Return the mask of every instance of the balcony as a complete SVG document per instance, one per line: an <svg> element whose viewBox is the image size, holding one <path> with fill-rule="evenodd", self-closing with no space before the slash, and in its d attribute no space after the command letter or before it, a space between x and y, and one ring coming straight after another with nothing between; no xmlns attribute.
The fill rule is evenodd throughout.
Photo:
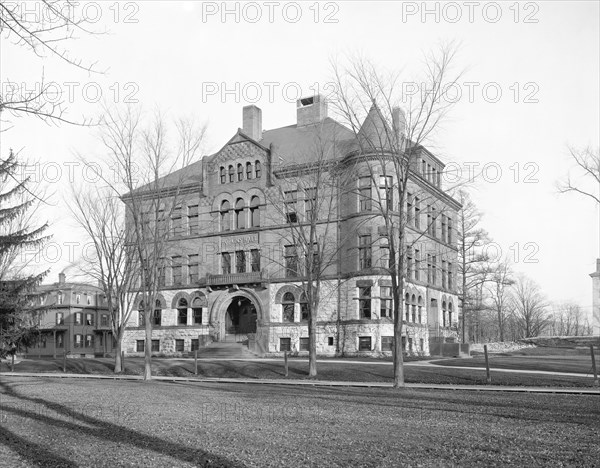
<svg viewBox="0 0 600 468"><path fill-rule="evenodd" d="M265 282L268 278L265 272L261 271L257 272L236 273L217 275L206 275L206 282L207 286L225 286L229 285L252 284Z"/></svg>

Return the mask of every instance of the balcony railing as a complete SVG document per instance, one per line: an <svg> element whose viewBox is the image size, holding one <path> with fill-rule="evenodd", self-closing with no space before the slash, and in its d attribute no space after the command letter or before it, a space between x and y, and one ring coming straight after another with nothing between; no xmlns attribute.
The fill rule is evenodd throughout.
<svg viewBox="0 0 600 468"><path fill-rule="evenodd" d="M260 271L258 272L236 273L217 275L207 275L206 280L206 284L209 286L217 286L239 284L261 283L267 280L266 272Z"/></svg>

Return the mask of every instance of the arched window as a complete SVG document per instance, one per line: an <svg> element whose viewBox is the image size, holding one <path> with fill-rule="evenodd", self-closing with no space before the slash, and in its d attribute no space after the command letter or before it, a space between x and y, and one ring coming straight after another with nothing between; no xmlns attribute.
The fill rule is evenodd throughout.
<svg viewBox="0 0 600 468"><path fill-rule="evenodd" d="M253 178L253 171L252 164L251 162L247 162L246 165L246 178L249 180Z"/></svg>
<svg viewBox="0 0 600 468"><path fill-rule="evenodd" d="M445 327L446 325L446 303L444 300L442 303L442 326Z"/></svg>
<svg viewBox="0 0 600 468"><path fill-rule="evenodd" d="M202 299L198 297L195 297L192 302L193 324L197 325L201 325L202 323L202 313L203 315Z"/></svg>
<svg viewBox="0 0 600 468"><path fill-rule="evenodd" d="M251 199L250 206L250 219L251 227L259 227L260 225L260 217L259 204L260 202L258 197L254 195Z"/></svg>
<svg viewBox="0 0 600 468"><path fill-rule="evenodd" d="M159 300L156 300L153 319L154 317L154 325L160 326L161 325L162 317L162 308L161 304Z"/></svg>
<svg viewBox="0 0 600 468"><path fill-rule="evenodd" d="M418 323L422 323L422 312L423 300L421 296L419 296L418 299Z"/></svg>
<svg viewBox="0 0 600 468"><path fill-rule="evenodd" d="M180 298L177 305L178 317L178 325L187 325L188 313L188 303L186 299L184 298Z"/></svg>
<svg viewBox="0 0 600 468"><path fill-rule="evenodd" d="M236 202L235 207L235 218L236 228L239 229L243 229L246 227L245 224L245 220L244 201L242 198L238 198Z"/></svg>
<svg viewBox="0 0 600 468"><path fill-rule="evenodd" d="M242 181L243 179L243 165L238 163L237 168L237 179L238 181Z"/></svg>
<svg viewBox="0 0 600 468"><path fill-rule="evenodd" d="M304 321L308 321L309 316L308 303L307 298L305 293L302 293L300 300L301 321L306 322Z"/></svg>
<svg viewBox="0 0 600 468"><path fill-rule="evenodd" d="M416 301L416 297L413 293L412 298L412 303L411 307L412 317L412 321L413 323L416 322L416 306L417 308Z"/></svg>
<svg viewBox="0 0 600 468"><path fill-rule="evenodd" d="M408 317L410 305L410 296L407 292L405 295L405 301L404 306L405 312L405 316Z"/></svg>
<svg viewBox="0 0 600 468"><path fill-rule="evenodd" d="M255 171L256 177L257 179L261 178L261 165L260 161L256 160L255 163Z"/></svg>
<svg viewBox="0 0 600 468"><path fill-rule="evenodd" d="M234 169L233 165L230 165L228 169L229 177L229 182L234 182Z"/></svg>
<svg viewBox="0 0 600 468"><path fill-rule="evenodd" d="M295 303L294 295L290 292L286 292L282 299L282 322L294 322L294 301Z"/></svg>
<svg viewBox="0 0 600 468"><path fill-rule="evenodd" d="M452 326L452 320L453 308L453 304L450 302L449 301L448 308L448 326Z"/></svg>
<svg viewBox="0 0 600 468"><path fill-rule="evenodd" d="M220 169L220 182L221 184L225 184L226 182L226 178L225 167L221 166Z"/></svg>
<svg viewBox="0 0 600 468"><path fill-rule="evenodd" d="M221 231L227 231L231 229L230 212L230 206L229 201L225 200L224 200L221 205L220 213L221 223Z"/></svg>

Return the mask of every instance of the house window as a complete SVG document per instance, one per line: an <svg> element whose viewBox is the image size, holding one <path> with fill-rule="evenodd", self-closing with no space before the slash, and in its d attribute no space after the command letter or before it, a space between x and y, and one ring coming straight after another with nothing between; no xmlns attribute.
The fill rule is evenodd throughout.
<svg viewBox="0 0 600 468"><path fill-rule="evenodd" d="M178 301L177 307L178 315L178 322L177 320L178 325L187 325L188 311L188 303L186 299L182 298Z"/></svg>
<svg viewBox="0 0 600 468"><path fill-rule="evenodd" d="M172 231L173 236L177 237L183 235L182 228L182 209L179 205L179 207L174 207L171 219Z"/></svg>
<svg viewBox="0 0 600 468"><path fill-rule="evenodd" d="M62 293L58 293L57 298L57 304L62 305L64 300L64 297Z"/></svg>
<svg viewBox="0 0 600 468"><path fill-rule="evenodd" d="M295 300L294 295L290 292L286 292L282 299L282 322L294 322L294 306Z"/></svg>
<svg viewBox="0 0 600 468"><path fill-rule="evenodd" d="M245 220L244 200L240 198L238 198L235 205L235 224L237 229L245 229L246 225Z"/></svg>
<svg viewBox="0 0 600 468"><path fill-rule="evenodd" d="M437 284L437 263L436 256L434 255L431 256L432 272L432 284L435 285Z"/></svg>
<svg viewBox="0 0 600 468"><path fill-rule="evenodd" d="M364 337L359 337L359 351L371 351L371 337L367 337L363 336Z"/></svg>
<svg viewBox="0 0 600 468"><path fill-rule="evenodd" d="M421 172L424 178L428 177L427 176L427 164L425 160L423 159L422 158L421 165Z"/></svg>
<svg viewBox="0 0 600 468"><path fill-rule="evenodd" d="M453 306L451 302L448 305L448 326L452 326L452 320L453 310Z"/></svg>
<svg viewBox="0 0 600 468"><path fill-rule="evenodd" d="M191 351L198 351L199 349L199 339L191 339Z"/></svg>
<svg viewBox="0 0 600 468"><path fill-rule="evenodd" d="M259 206L260 202L258 196L252 196L250 203L250 219L251 227L260 227L260 213Z"/></svg>
<svg viewBox="0 0 600 468"><path fill-rule="evenodd" d="M161 326L162 320L162 311L160 307L160 303L158 300L154 312L154 325Z"/></svg>
<svg viewBox="0 0 600 468"><path fill-rule="evenodd" d="M421 338L419 341L420 343L420 351L423 352L424 350L424 339Z"/></svg>
<svg viewBox="0 0 600 468"><path fill-rule="evenodd" d="M253 174L252 165L250 162L247 162L246 165L246 177L249 181L250 180L253 178L252 175Z"/></svg>
<svg viewBox="0 0 600 468"><path fill-rule="evenodd" d="M392 294L390 286L380 286L380 317L382 318L387 317L392 318Z"/></svg>
<svg viewBox="0 0 600 468"><path fill-rule="evenodd" d="M56 313L56 325L64 325L64 313L60 312Z"/></svg>
<svg viewBox="0 0 600 468"><path fill-rule="evenodd" d="M245 251L241 250L235 252L236 258L236 272L239 273L245 273L246 271L246 256Z"/></svg>
<svg viewBox="0 0 600 468"><path fill-rule="evenodd" d="M108 314L102 314L101 317L101 326L104 327L108 327L109 325L109 318Z"/></svg>
<svg viewBox="0 0 600 468"><path fill-rule="evenodd" d="M56 347L59 348L64 348L64 333L57 333L56 338Z"/></svg>
<svg viewBox="0 0 600 468"><path fill-rule="evenodd" d="M386 268L386 269L390 268L390 251L388 242L387 238L384 238L380 241L384 242L379 246L380 256L380 264L381 268Z"/></svg>
<svg viewBox="0 0 600 468"><path fill-rule="evenodd" d="M416 311L417 313L416 296L412 294L411 314L412 312L412 322L415 323L416 321Z"/></svg>
<svg viewBox="0 0 600 468"><path fill-rule="evenodd" d="M382 209L387 210L393 210L393 176L380 176L379 189L379 199Z"/></svg>
<svg viewBox="0 0 600 468"><path fill-rule="evenodd" d="M225 200L221 203L220 213L221 231L229 231L231 228L230 209L230 205L229 201Z"/></svg>
<svg viewBox="0 0 600 468"><path fill-rule="evenodd" d="M237 179L238 181L242 181L243 179L243 168L242 164L238 163L237 168Z"/></svg>
<svg viewBox="0 0 600 468"><path fill-rule="evenodd" d="M176 339L175 342L175 351L180 353L184 352L184 340L182 339Z"/></svg>
<svg viewBox="0 0 600 468"><path fill-rule="evenodd" d="M158 340L152 340L151 343L151 351L154 352L159 352L160 350L160 340L156 339Z"/></svg>
<svg viewBox="0 0 600 468"><path fill-rule="evenodd" d="M258 249L253 249L250 251L251 257L251 271L254 272L259 272L260 270L260 250Z"/></svg>
<svg viewBox="0 0 600 468"><path fill-rule="evenodd" d="M371 289L370 285L365 287L359 287L359 319L371 319Z"/></svg>
<svg viewBox="0 0 600 468"><path fill-rule="evenodd" d="M414 338L410 337L408 339L408 347L409 351L413 352L413 339Z"/></svg>
<svg viewBox="0 0 600 468"><path fill-rule="evenodd" d="M79 334L75 334L74 337L74 347L77 348L81 348L83 345L83 335Z"/></svg>
<svg viewBox="0 0 600 468"><path fill-rule="evenodd" d="M91 295L86 295L87 303L87 305L91 305Z"/></svg>
<svg viewBox="0 0 600 468"><path fill-rule="evenodd" d="M371 193L371 176L365 177L359 177L359 211L362 212L371 210L371 200L372 202Z"/></svg>
<svg viewBox="0 0 600 468"><path fill-rule="evenodd" d="M446 261L442 260L441 265L442 284L442 288L445 289L447 288L447 278Z"/></svg>
<svg viewBox="0 0 600 468"><path fill-rule="evenodd" d="M284 252L286 271L286 277L291 278L289 277L294 277L298 276L298 267L296 247L292 245L287 245L289 246L285 246L285 252Z"/></svg>
<svg viewBox="0 0 600 468"><path fill-rule="evenodd" d="M416 281L420 280L420 273L421 265L420 254L420 250L416 248L414 252L415 256L415 261L414 278Z"/></svg>
<svg viewBox="0 0 600 468"><path fill-rule="evenodd" d="M138 326L143 327L145 326L145 314L144 310L139 310L138 315Z"/></svg>
<svg viewBox="0 0 600 468"><path fill-rule="evenodd" d="M393 349L394 337L392 336L382 336L381 341L381 350L384 351L392 351Z"/></svg>
<svg viewBox="0 0 600 468"><path fill-rule="evenodd" d="M188 231L190 235L199 234L199 218L198 205L192 205L188 207Z"/></svg>
<svg viewBox="0 0 600 468"><path fill-rule="evenodd" d="M75 325L82 325L82 313L75 313Z"/></svg>
<svg viewBox="0 0 600 468"><path fill-rule="evenodd" d="M302 322L304 322L308 321L309 317L309 311L307 299L306 295L303 292L300 298L300 318Z"/></svg>
<svg viewBox="0 0 600 468"><path fill-rule="evenodd" d="M448 289L451 290L454 288L454 282L452 268L452 264L450 263L447 264L448 285Z"/></svg>
<svg viewBox="0 0 600 468"><path fill-rule="evenodd" d="M447 242L447 220L448 218L444 215L442 215L441 218L441 238L442 242Z"/></svg>
<svg viewBox="0 0 600 468"><path fill-rule="evenodd" d="M291 223L297 222L297 193L296 189L291 191L285 191L285 204L286 222Z"/></svg>
<svg viewBox="0 0 600 468"><path fill-rule="evenodd" d="M222 274L230 274L231 272L231 258L230 253L226 252L221 253L222 261Z"/></svg>
<svg viewBox="0 0 600 468"><path fill-rule="evenodd" d="M229 181L230 183L234 182L234 169L233 165L230 165L228 169Z"/></svg>
<svg viewBox="0 0 600 468"><path fill-rule="evenodd" d="M413 260L413 252L411 247L407 247L406 250L406 277L409 279L413 277L413 269L414 265Z"/></svg>
<svg viewBox="0 0 600 468"><path fill-rule="evenodd" d="M144 352L145 350L145 340L137 340L136 343L136 352Z"/></svg>
<svg viewBox="0 0 600 468"><path fill-rule="evenodd" d="M202 323L202 319L203 309L200 305L200 300L199 298L195 298L192 305L193 305L192 309L193 315L193 323L197 325L203 324Z"/></svg>
<svg viewBox="0 0 600 468"><path fill-rule="evenodd" d="M85 319L85 325L89 326L93 326L94 324L94 319L93 314L87 313Z"/></svg>
<svg viewBox="0 0 600 468"><path fill-rule="evenodd" d="M307 337L302 337L300 338L299 347L299 351L309 351L309 338Z"/></svg>
<svg viewBox="0 0 600 468"><path fill-rule="evenodd" d="M305 217L306 221L310 222L318 219L318 216L312 216L317 213L317 188L305 188Z"/></svg>
<svg viewBox="0 0 600 468"><path fill-rule="evenodd" d="M160 287L164 287L166 284L166 274L165 261L164 257L159 259L158 270L158 283Z"/></svg>
<svg viewBox="0 0 600 468"><path fill-rule="evenodd" d="M452 244L453 242L453 226L452 228L453 220L450 218L448 218L447 221L448 226L447 227L447 242L448 244Z"/></svg>
<svg viewBox="0 0 600 468"><path fill-rule="evenodd" d="M78 294L76 296L76 304L80 304L81 296L82 295Z"/></svg>
<svg viewBox="0 0 600 468"><path fill-rule="evenodd" d="M413 201L413 196L411 193L407 192L406 213L407 221L407 225L410 226L414 225L414 214L413 210L414 204L413 206L414 199Z"/></svg>
<svg viewBox="0 0 600 468"><path fill-rule="evenodd" d="M446 303L444 300L442 303L442 326L445 327L446 327Z"/></svg>
<svg viewBox="0 0 600 468"><path fill-rule="evenodd" d="M291 338L280 338L280 351L291 351Z"/></svg>
<svg viewBox="0 0 600 468"><path fill-rule="evenodd" d="M420 201L418 197L414 197L414 212L415 210L414 220L415 228L420 230L421 228L421 222L420 205Z"/></svg>
<svg viewBox="0 0 600 468"><path fill-rule="evenodd" d="M220 182L221 184L225 184L226 182L226 176L225 169L224 167L220 167Z"/></svg>
<svg viewBox="0 0 600 468"><path fill-rule="evenodd" d="M199 254L188 255L188 283L196 283L199 279Z"/></svg>
<svg viewBox="0 0 600 468"><path fill-rule="evenodd" d="M372 264L372 256L371 235L363 235L359 237L359 269L362 270L366 269L371 268Z"/></svg>
<svg viewBox="0 0 600 468"><path fill-rule="evenodd" d="M178 285L182 284L182 257L180 256L173 256L172 259L172 266L173 284Z"/></svg>
<svg viewBox="0 0 600 468"><path fill-rule="evenodd" d="M423 300L421 296L419 296L418 299L418 323L422 323L422 312Z"/></svg>
<svg viewBox="0 0 600 468"><path fill-rule="evenodd" d="M89 334L87 334L85 340L85 347L88 348L93 348L94 346L94 339L93 335Z"/></svg>
<svg viewBox="0 0 600 468"><path fill-rule="evenodd" d="M334 346L334 337L330 336L329 338L328 336L328 346Z"/></svg>
<svg viewBox="0 0 600 468"><path fill-rule="evenodd" d="M257 160L255 162L255 174L257 179L261 178L261 162Z"/></svg>

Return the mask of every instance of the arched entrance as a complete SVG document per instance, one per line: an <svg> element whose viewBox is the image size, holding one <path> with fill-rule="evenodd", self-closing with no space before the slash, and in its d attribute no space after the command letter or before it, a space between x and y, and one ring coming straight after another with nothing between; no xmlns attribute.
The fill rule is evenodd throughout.
<svg viewBox="0 0 600 468"><path fill-rule="evenodd" d="M225 315L225 335L238 335L242 334L256 333L257 327L257 311L255 306L249 298L241 296L234 296L227 308Z"/></svg>

